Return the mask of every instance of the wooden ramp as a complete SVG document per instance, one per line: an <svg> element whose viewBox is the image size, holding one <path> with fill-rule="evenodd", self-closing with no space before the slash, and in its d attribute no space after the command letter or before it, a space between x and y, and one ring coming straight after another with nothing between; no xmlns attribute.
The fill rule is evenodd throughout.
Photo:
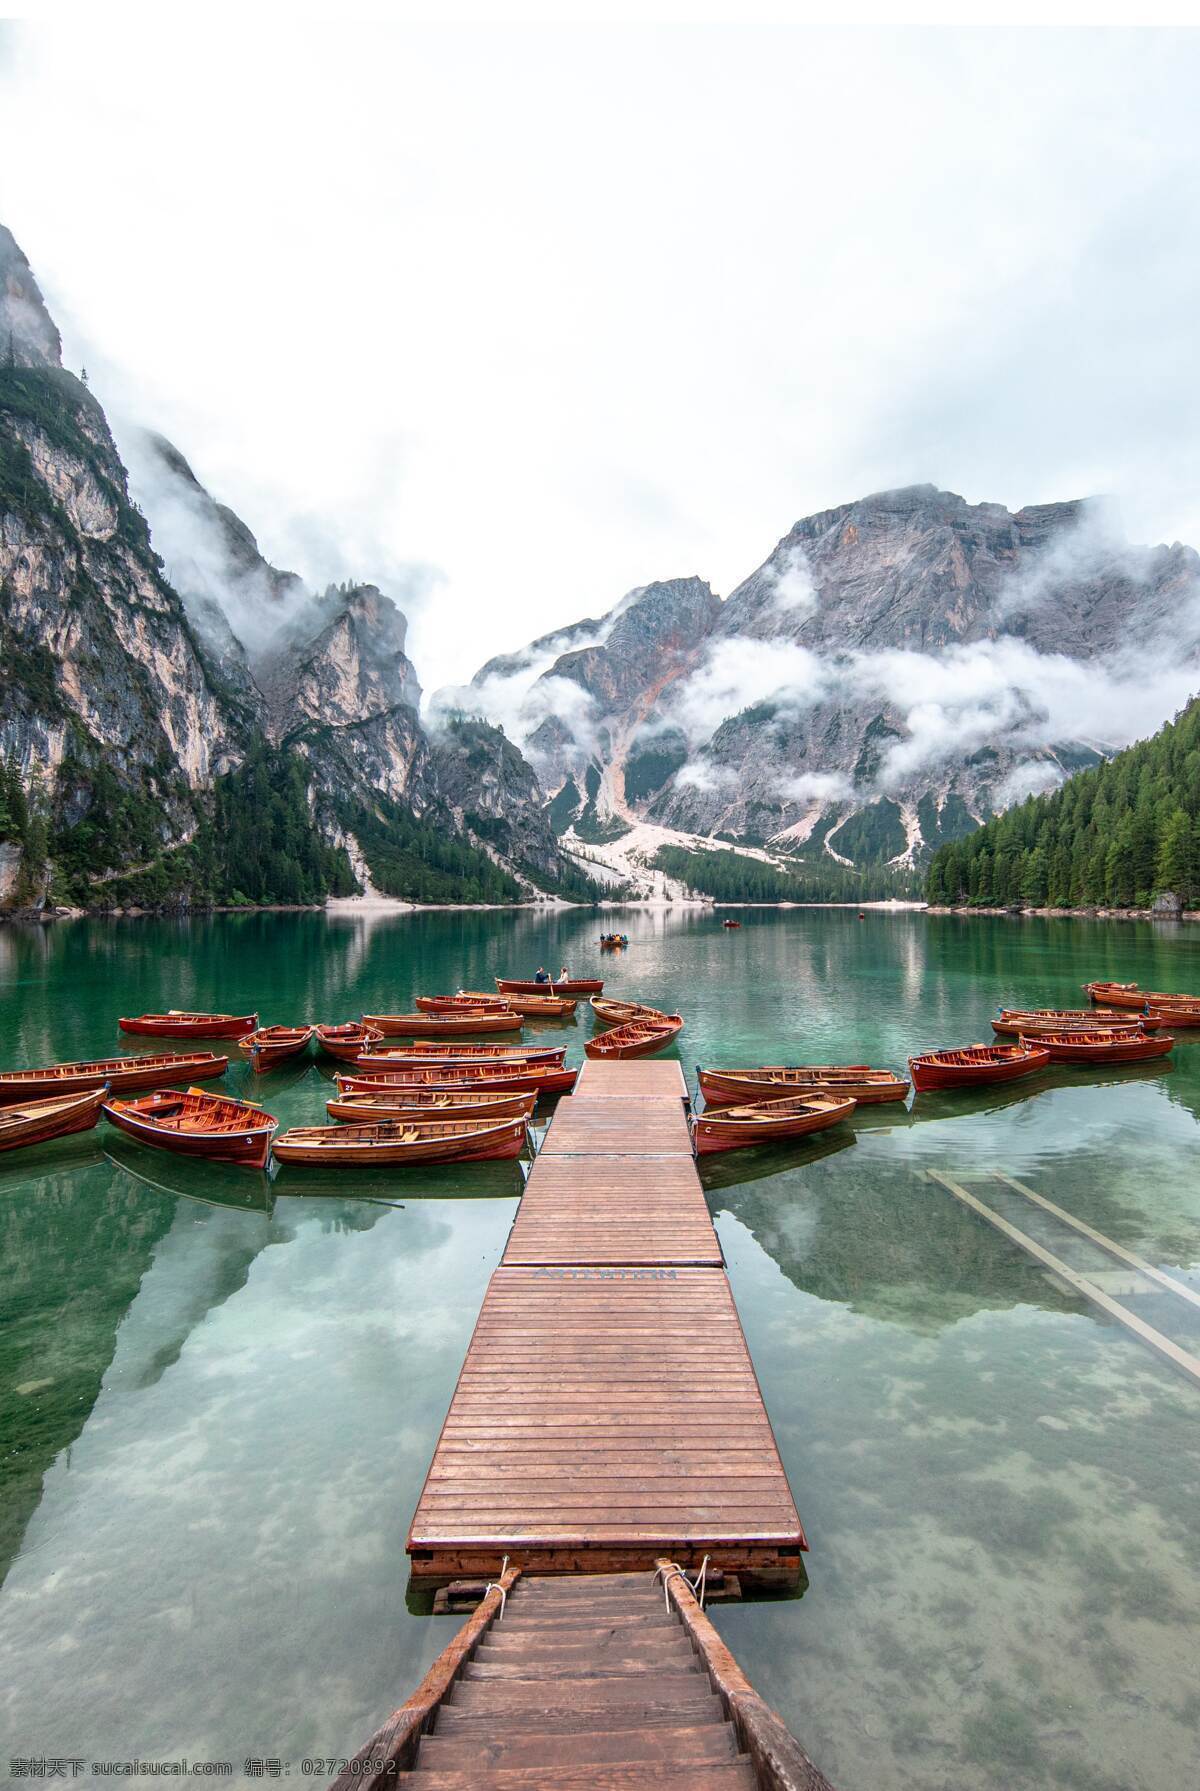
<svg viewBox="0 0 1200 1791"><path fill-rule="evenodd" d="M334 1791L380 1791L411 1783L415 1791L643 1791L664 1785L682 1791L831 1791L828 1782L738 1668L677 1568L664 1560L656 1572L566 1579L526 1578L511 1570L486 1595L414 1694L371 1738L337 1780Z"/></svg>
<svg viewBox="0 0 1200 1791"><path fill-rule="evenodd" d="M599 1573L651 1568L664 1554L695 1569L703 1561L765 1587L799 1584L804 1535L758 1386L690 1149L682 1072L677 1062L588 1062L572 1097L561 1102L533 1169L500 1267L494 1272L408 1537L414 1579L434 1583L500 1573L503 1562L540 1572Z"/></svg>

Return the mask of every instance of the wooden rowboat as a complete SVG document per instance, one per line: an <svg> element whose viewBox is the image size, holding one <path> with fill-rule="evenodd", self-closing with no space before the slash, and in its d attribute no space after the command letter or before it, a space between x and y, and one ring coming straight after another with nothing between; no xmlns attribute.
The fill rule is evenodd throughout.
<svg viewBox="0 0 1200 1791"><path fill-rule="evenodd" d="M994 1033L1001 1036L1029 1036L1043 1032L1094 1032L1100 1030L1113 1030L1153 1032L1162 1024L1161 1017L1158 1013L1135 1013L1129 1010L1107 1010L1096 1008L1087 1010L1004 1010L991 1022Z"/></svg>
<svg viewBox="0 0 1200 1791"><path fill-rule="evenodd" d="M102 1111L111 1124L145 1144L185 1155L239 1163L264 1169L278 1122L256 1105L189 1088L186 1092L158 1091L129 1100L105 1101Z"/></svg>
<svg viewBox="0 0 1200 1791"><path fill-rule="evenodd" d="M527 1128L524 1118L502 1121L477 1120L400 1122L295 1128L278 1137L273 1147L275 1156L283 1163L335 1166L345 1164L381 1165L424 1164L515 1158L526 1144Z"/></svg>
<svg viewBox="0 0 1200 1791"><path fill-rule="evenodd" d="M477 991L463 992L463 998L482 1001L493 1000L503 1001L513 1011L529 1017L559 1018L573 1013L577 1004L577 998L558 995L524 995L510 994L492 997Z"/></svg>
<svg viewBox="0 0 1200 1791"><path fill-rule="evenodd" d="M1148 1036L1145 1032L1135 1029L1125 1028L1087 1032L1039 1033L1036 1038L1037 1046L1047 1052L1052 1062L1091 1063L1107 1064L1136 1062L1166 1056L1173 1048L1174 1038L1168 1035Z"/></svg>
<svg viewBox="0 0 1200 1791"><path fill-rule="evenodd" d="M742 924L740 921L732 919L725 919L722 924L724 928L732 930L740 928Z"/></svg>
<svg viewBox="0 0 1200 1791"><path fill-rule="evenodd" d="M602 993L604 984L602 979L564 979L560 981L539 982L533 979L513 979L495 978L498 990L505 994L549 994L572 997L583 997Z"/></svg>
<svg viewBox="0 0 1200 1791"><path fill-rule="evenodd" d="M422 1088L381 1088L377 1092L349 1094L326 1101L326 1109L331 1119L339 1122L368 1123L378 1120L486 1119L499 1120L532 1117L537 1098L536 1092L482 1092L466 1089L453 1093L443 1093Z"/></svg>
<svg viewBox="0 0 1200 1791"><path fill-rule="evenodd" d="M453 996L416 996L415 1001L416 1008L427 1013L488 1011L493 1012L515 1011L505 997L499 994L475 996L458 994Z"/></svg>
<svg viewBox="0 0 1200 1791"><path fill-rule="evenodd" d="M22 1102L19 1106L9 1107L0 1112L0 1151L25 1147L95 1127L107 1090L102 1086L95 1090Z"/></svg>
<svg viewBox="0 0 1200 1791"><path fill-rule="evenodd" d="M0 1073L0 1103L107 1088L110 1093L157 1087L192 1080L207 1080L224 1074L229 1057L205 1052L188 1053L159 1053L63 1063L46 1067Z"/></svg>
<svg viewBox="0 0 1200 1791"><path fill-rule="evenodd" d="M254 1030L258 1024L258 1013L235 1016L226 1014L198 1013L173 1010L164 1014L144 1014L134 1017L123 1017L118 1020L119 1028L127 1033L167 1037L192 1037L237 1038Z"/></svg>
<svg viewBox="0 0 1200 1791"><path fill-rule="evenodd" d="M1093 1002L1109 1008L1136 1009L1148 1009L1158 1013L1164 1018L1177 1012L1200 1011L1200 996L1178 992L1148 991L1140 989L1136 983L1124 984L1094 982L1083 985Z"/></svg>
<svg viewBox="0 0 1200 1791"><path fill-rule="evenodd" d="M380 1042L384 1036L375 1029L364 1025L361 1021L329 1025L316 1025L315 1032L318 1049L336 1060L355 1062L361 1052Z"/></svg>
<svg viewBox="0 0 1200 1791"><path fill-rule="evenodd" d="M596 1017L610 1026L622 1024L635 1020L666 1020L667 1016L663 1011L641 1003L619 1001L611 998L591 997L590 1006Z"/></svg>
<svg viewBox="0 0 1200 1791"><path fill-rule="evenodd" d="M679 1014L665 1015L662 1020L634 1020L613 1028L588 1040L584 1047L586 1055L592 1059L624 1059L652 1054L668 1046L683 1027L683 1019Z"/></svg>
<svg viewBox="0 0 1200 1791"><path fill-rule="evenodd" d="M259 1029L238 1042L238 1049L249 1058L254 1072L264 1072L306 1051L315 1031L314 1026L292 1027L278 1025Z"/></svg>
<svg viewBox="0 0 1200 1791"><path fill-rule="evenodd" d="M390 1067L374 1070L365 1065L355 1067L352 1074L337 1077L338 1093L377 1092L384 1089L430 1089L450 1093L479 1090L487 1092L519 1092L532 1090L542 1094L567 1093L574 1087L578 1071L558 1064L473 1064Z"/></svg>
<svg viewBox="0 0 1200 1791"><path fill-rule="evenodd" d="M911 1086L909 1080L887 1069L876 1069L867 1065L817 1066L768 1066L745 1070L706 1070L697 1065L698 1082L706 1102L710 1107L782 1098L785 1094L845 1096L863 1104L905 1100Z"/></svg>
<svg viewBox="0 0 1200 1791"><path fill-rule="evenodd" d="M1184 1001L1164 994L1151 996L1154 1006L1153 1010L1160 1024L1165 1025L1172 1030L1200 1027L1200 1002Z"/></svg>
<svg viewBox="0 0 1200 1791"><path fill-rule="evenodd" d="M386 1036L414 1037L423 1034L433 1036L451 1036L520 1031L523 1025L522 1016L506 1009L431 1014L418 1012L408 1014L362 1015L363 1024L374 1028Z"/></svg>
<svg viewBox="0 0 1200 1791"><path fill-rule="evenodd" d="M955 1050L938 1051L910 1057L909 1065L916 1090L966 1088L1013 1080L1044 1068L1050 1061L1050 1053L1039 1046L1020 1044L1012 1045L975 1045Z"/></svg>
<svg viewBox="0 0 1200 1791"><path fill-rule="evenodd" d="M441 1065L487 1063L491 1064L562 1063L565 1057L566 1046L542 1046L486 1045L467 1043L443 1043L436 1041L418 1041L407 1044L380 1045L360 1055L356 1061L362 1066L377 1067L435 1064Z"/></svg>
<svg viewBox="0 0 1200 1791"><path fill-rule="evenodd" d="M855 1099L815 1096L792 1097L731 1107L714 1113L706 1111L692 1116L690 1122L694 1150L697 1156L803 1136L826 1128L849 1118L856 1106Z"/></svg>

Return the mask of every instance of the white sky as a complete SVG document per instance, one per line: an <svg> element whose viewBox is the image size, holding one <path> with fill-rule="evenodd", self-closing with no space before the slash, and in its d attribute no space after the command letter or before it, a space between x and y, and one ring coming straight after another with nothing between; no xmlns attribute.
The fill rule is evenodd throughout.
<svg viewBox="0 0 1200 1791"><path fill-rule="evenodd" d="M765 26L423 26L354 21L152 23L97 17L10 28L0 43L0 213L28 254L63 333L68 364L85 362L106 405L170 434L214 493L244 515L270 558L311 578L375 578L410 611L412 651L425 687L468 676L486 656L611 604L631 585L697 571L726 594L802 514L888 486L924 480L1010 504L1115 492L1135 539L1200 539L1197 32L822 31Z"/></svg>

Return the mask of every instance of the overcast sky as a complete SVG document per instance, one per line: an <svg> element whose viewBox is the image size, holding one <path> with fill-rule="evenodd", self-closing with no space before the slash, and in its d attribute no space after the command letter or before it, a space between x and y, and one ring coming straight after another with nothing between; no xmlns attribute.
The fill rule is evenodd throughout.
<svg viewBox="0 0 1200 1791"><path fill-rule="evenodd" d="M300 21L284 29L201 22L183 27L95 20L9 28L0 43L0 215L24 246L64 334L67 363L86 365L105 404L169 433L213 492L243 515L272 559L313 579L375 578L410 610L412 650L425 686L465 677L491 653L611 604L632 585L696 571L725 595L803 514L884 487L925 480L1013 506L1101 491L1117 494L1134 538L1200 541L1198 35L1166 32L818 32L777 28L434 28Z"/></svg>

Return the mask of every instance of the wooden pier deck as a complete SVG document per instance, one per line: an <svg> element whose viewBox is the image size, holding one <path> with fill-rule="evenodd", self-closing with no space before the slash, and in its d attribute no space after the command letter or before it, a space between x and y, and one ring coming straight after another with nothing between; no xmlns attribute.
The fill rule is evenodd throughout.
<svg viewBox="0 0 1200 1791"><path fill-rule="evenodd" d="M686 1085L677 1062L588 1062L571 1097L561 1102L531 1173L501 1264L494 1272L407 1539L414 1580L432 1583L498 1575L504 1562L535 1573L610 1573L652 1569L660 1558L735 1573L751 1584L788 1588L799 1583L804 1534L756 1379L692 1156L685 1113Z"/></svg>

